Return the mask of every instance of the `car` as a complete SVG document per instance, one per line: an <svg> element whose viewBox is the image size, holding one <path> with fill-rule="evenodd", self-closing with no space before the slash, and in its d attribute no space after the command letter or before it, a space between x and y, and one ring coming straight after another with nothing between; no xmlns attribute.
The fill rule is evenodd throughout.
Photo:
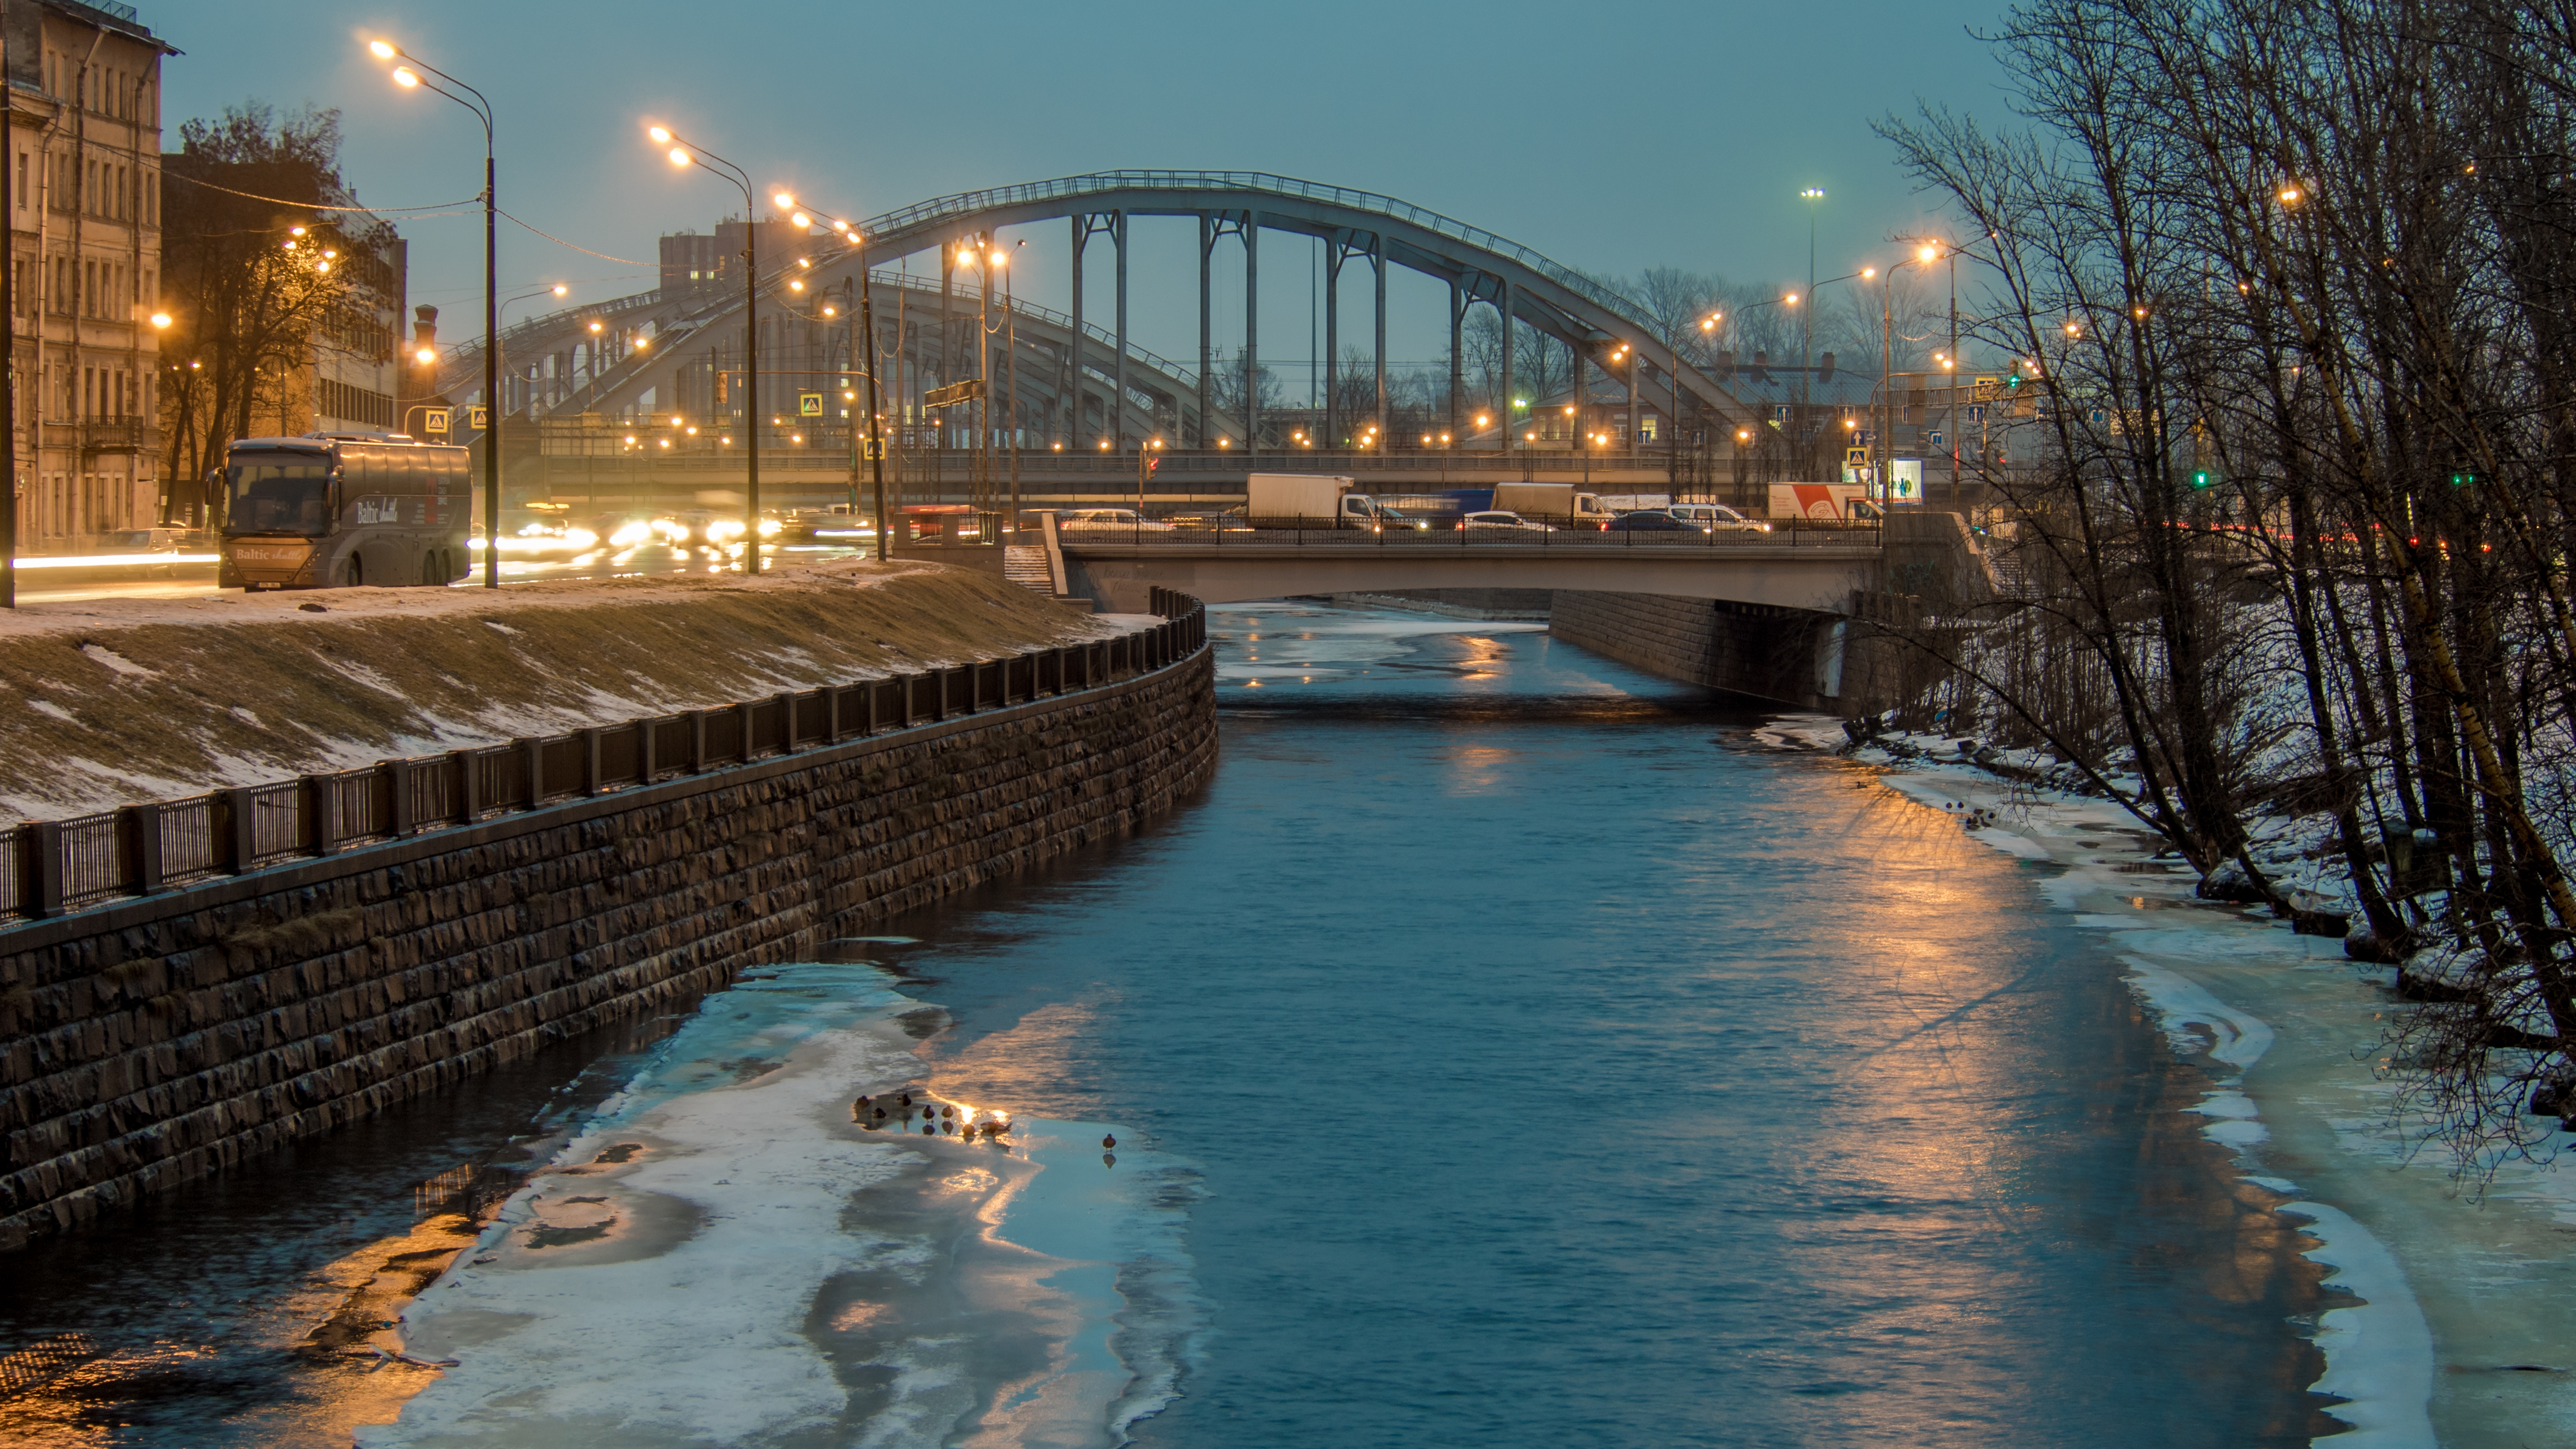
<svg viewBox="0 0 2576 1449"><path fill-rule="evenodd" d="M1375 531L1381 534L1429 531L1431 525L1428 518L1403 512L1380 505L1375 512Z"/></svg>
<svg viewBox="0 0 2576 1449"><path fill-rule="evenodd" d="M175 553L185 551L196 541L192 531L163 527L116 531L100 536L99 551L103 553Z"/></svg>
<svg viewBox="0 0 2576 1449"><path fill-rule="evenodd" d="M1120 508L1066 510L1057 516L1058 531L1089 531L1160 532L1173 531L1173 524L1141 517L1135 510Z"/></svg>
<svg viewBox="0 0 2576 1449"><path fill-rule="evenodd" d="M1463 514L1457 526L1461 531L1476 532L1534 532L1543 533L1553 531L1549 526L1524 520L1516 513L1503 510L1486 510Z"/></svg>
<svg viewBox="0 0 2576 1449"><path fill-rule="evenodd" d="M1187 511L1169 515L1166 521L1174 528L1233 532L1250 530L1251 526L1243 508L1237 507L1228 509ZM1060 521L1059 528L1067 526Z"/></svg>
<svg viewBox="0 0 2576 1449"><path fill-rule="evenodd" d="M1707 535L1713 532L1712 528L1704 524L1689 522L1665 512L1653 510L1642 510L1614 517L1603 525L1604 531L1641 532L1664 532Z"/></svg>
<svg viewBox="0 0 2576 1449"><path fill-rule="evenodd" d="M1751 518L1726 505L1707 503L1703 504L1674 504L1663 510L1677 518L1700 525L1712 531L1736 531L1771 532L1771 526L1768 522Z"/></svg>

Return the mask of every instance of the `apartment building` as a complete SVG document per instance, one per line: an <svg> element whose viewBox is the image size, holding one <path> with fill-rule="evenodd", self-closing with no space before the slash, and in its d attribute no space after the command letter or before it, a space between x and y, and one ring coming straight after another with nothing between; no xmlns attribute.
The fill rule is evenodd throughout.
<svg viewBox="0 0 2576 1449"><path fill-rule="evenodd" d="M152 525L158 512L154 399L158 353L154 315L159 265L160 68L164 56L178 53L152 34L129 5L63 0L20 1L4 11L9 115L9 223L13 272L19 529L21 548L70 547L109 530Z"/></svg>

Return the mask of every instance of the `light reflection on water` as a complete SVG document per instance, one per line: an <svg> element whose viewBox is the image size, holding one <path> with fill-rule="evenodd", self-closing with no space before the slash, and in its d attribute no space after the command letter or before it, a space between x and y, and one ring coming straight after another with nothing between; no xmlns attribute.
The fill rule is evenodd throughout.
<svg viewBox="0 0 2576 1449"><path fill-rule="evenodd" d="M1217 610L1218 633L1251 632L1319 680L1307 689L1228 667L1224 765L1205 799L1116 849L916 917L903 965L959 1025L932 1046L942 1087L1056 1115L1122 1121L1205 1174L1187 1241L1213 1328L1176 1404L1137 1430L1156 1445L2297 1443L2324 1429L2302 1391L2318 1362L2286 1320L2315 1307L2315 1273L2263 1191L2236 1183L2198 1132L2199 1073L2175 1063L2093 942L2038 907L2025 870L1828 760L1760 753L1711 702L1513 627L1271 606Z"/></svg>
<svg viewBox="0 0 2576 1449"><path fill-rule="evenodd" d="M1138 834L846 942L958 1022L924 1049L942 1096L1019 1113L1028 1135L1081 1136L1086 1175L1028 1174L1005 1154L919 1180L925 1196L977 1203L992 1261L978 1291L1010 1284L1015 1244L1070 1264L1126 1261L1098 1243L1026 1241L1114 1217L1022 1210L1031 1191L1092 1193L1155 1163L1151 1202L1187 1243L1159 1274L1100 1268L1030 1278L1010 1307L1043 1330L1003 1345L989 1397L952 1421L966 1442L1021 1443L1061 1420L1050 1400L1113 1361L1183 1395L1134 1432L1164 1446L2297 1443L2321 1428L2302 1393L2316 1358L2285 1320L2316 1308L2315 1272L2261 1190L2234 1182L2198 1131L2199 1073L2175 1063L2090 939L2038 908L2027 871L1829 761L1752 749L1740 715L1517 626L1280 606L1217 610L1219 634L1261 635L1259 665L1226 643L1224 761L1206 793ZM331 1266L410 1233L409 1185L463 1157L494 1154L529 1118L579 1064L561 1056L154 1203L38 1260L0 1292L0 1332L88 1326L121 1345L96 1372L0 1410L0 1435L96 1444L339 1443L414 1386L292 1348L332 1307ZM884 1345L998 1319L880 1274L849 1273L801 1310L861 1409ZM1114 1121L1122 1145L1093 1171L1088 1138Z"/></svg>

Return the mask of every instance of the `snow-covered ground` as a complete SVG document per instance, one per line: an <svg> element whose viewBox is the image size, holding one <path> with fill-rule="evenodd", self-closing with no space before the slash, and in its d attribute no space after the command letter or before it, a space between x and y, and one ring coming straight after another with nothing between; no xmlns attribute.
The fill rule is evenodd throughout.
<svg viewBox="0 0 2576 1449"><path fill-rule="evenodd" d="M2329 1412L2354 1426L2338 1446L2532 1445L2576 1443L2576 1253L2576 1161L2563 1152L2499 1164L2483 1189L2454 1175L2451 1156L2425 1139L2425 1122L2398 1117L2382 1031L2395 1010L2391 968L2350 963L2335 940L2298 936L2264 910L2198 900L2189 868L2156 856L2162 844L2113 803L2025 785L1960 760L1950 739L1899 736L1897 752L1864 745L1852 757L1884 768L1883 783L1928 808L1951 812L1975 841L2054 870L2041 893L2083 927L2102 931L2179 1054L2207 1065L2218 1084L2196 1110L2208 1118L2204 1135L2234 1152L2247 1180L2287 1199L2278 1208L2319 1243L2307 1256L2333 1269L2327 1284L2354 1299L2321 1313L2315 1336L2328 1364L2316 1390L2346 1400ZM1846 743L1838 720L1791 715L1758 732L1775 747L1832 750ZM2315 870L2290 882L2331 903L2338 883ZM2287 826L2270 849L2284 862L2299 858Z"/></svg>

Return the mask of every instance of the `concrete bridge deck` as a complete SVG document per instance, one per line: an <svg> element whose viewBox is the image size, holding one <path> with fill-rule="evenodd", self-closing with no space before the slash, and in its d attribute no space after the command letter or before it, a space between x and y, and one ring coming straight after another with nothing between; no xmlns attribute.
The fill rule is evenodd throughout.
<svg viewBox="0 0 2576 1449"><path fill-rule="evenodd" d="M1451 588L1522 588L1654 595L1844 614L1855 592L1878 588L1882 551L1875 531L1823 530L1667 538L1659 535L1565 530L1521 535L1365 535L1349 531L1264 529L1091 534L1068 530L1057 541L1066 589L1111 610L1135 608L1153 585L1181 590L1213 604L1302 595Z"/></svg>

